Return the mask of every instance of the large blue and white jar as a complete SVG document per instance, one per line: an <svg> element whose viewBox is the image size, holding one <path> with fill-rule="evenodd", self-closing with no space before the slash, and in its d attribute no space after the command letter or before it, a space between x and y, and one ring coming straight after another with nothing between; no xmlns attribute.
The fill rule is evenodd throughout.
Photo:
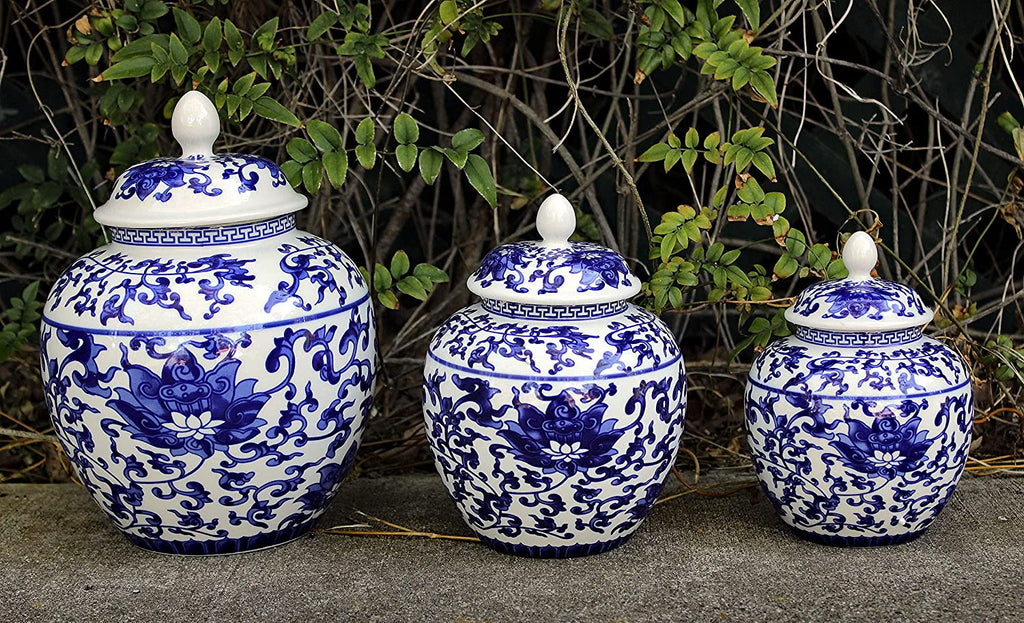
<svg viewBox="0 0 1024 623"><path fill-rule="evenodd" d="M46 399L58 437L78 477L117 528L143 548L174 554L221 554L272 546L301 536L326 507L352 464L371 406L377 361L376 335L368 289L356 265L334 244L296 229L295 214L308 200L291 189L280 169L269 160L251 155L212 153L219 130L218 112L204 95L192 91L183 96L174 110L171 126L183 152L180 158L161 158L130 167L116 180L113 197L94 212L112 242L80 258L60 276L47 300L41 328L42 368Z"/></svg>
<svg viewBox="0 0 1024 623"><path fill-rule="evenodd" d="M973 398L970 374L958 353L921 331L934 316L911 287L871 277L878 256L873 238L861 231L850 236L842 255L850 276L809 286L784 315L796 327L795 335L771 343L756 360L750 372L745 399L745 418L752 459L761 486L783 521L800 536L824 544L847 546L887 545L908 541L924 533L950 498L966 464L972 428Z"/></svg>
<svg viewBox="0 0 1024 623"><path fill-rule="evenodd" d="M686 401L684 364L674 336L656 316L627 302L641 287L619 254L595 244L567 241L575 228L575 212L564 196L552 195L543 202L536 221L542 241L507 244L491 252L468 282L469 289L484 300L451 316L434 334L425 364L424 407L426 431L438 471L468 525L486 545L507 553L540 557L570 557L603 552L627 540L650 512L675 459L683 426Z"/></svg>

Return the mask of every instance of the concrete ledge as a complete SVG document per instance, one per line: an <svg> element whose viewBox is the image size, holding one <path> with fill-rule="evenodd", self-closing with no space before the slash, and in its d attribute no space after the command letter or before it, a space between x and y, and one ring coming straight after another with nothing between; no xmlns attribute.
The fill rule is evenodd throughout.
<svg viewBox="0 0 1024 623"><path fill-rule="evenodd" d="M192 558L160 556L135 548L109 525L84 491L73 485L0 485L0 621L308 621L329 620L416 621L541 620L576 621L887 621L891 620L1024 621L1024 479L966 479L930 532L911 543L883 548L841 549L808 543L795 538L777 521L763 496L748 492L720 499L691 495L660 504L632 540L611 552L583 559L535 560L503 555L475 543L398 537L352 537L316 533L275 549L226 557ZM416 529L447 534L469 535L436 476L416 475L349 482L319 527L362 522L354 509Z"/></svg>

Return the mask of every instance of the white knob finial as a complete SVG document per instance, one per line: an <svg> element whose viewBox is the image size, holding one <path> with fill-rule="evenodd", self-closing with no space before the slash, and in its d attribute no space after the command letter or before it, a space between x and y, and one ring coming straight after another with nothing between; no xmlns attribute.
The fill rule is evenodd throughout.
<svg viewBox="0 0 1024 623"><path fill-rule="evenodd" d="M184 94L175 106L172 116L172 132L182 149L182 157L208 157L213 155L213 145L220 132L220 120L216 107L207 97L198 91L193 90Z"/></svg>
<svg viewBox="0 0 1024 623"><path fill-rule="evenodd" d="M871 278L871 272L878 260L876 245L873 238L865 232L859 231L852 234L847 241L843 251L843 261L849 273L848 280L865 280Z"/></svg>
<svg viewBox="0 0 1024 623"><path fill-rule="evenodd" d="M574 233L576 226L576 219L573 207L566 197L556 193L549 196L543 201L539 209L536 221L536 227L542 238L542 242L549 245L566 245L570 236Z"/></svg>

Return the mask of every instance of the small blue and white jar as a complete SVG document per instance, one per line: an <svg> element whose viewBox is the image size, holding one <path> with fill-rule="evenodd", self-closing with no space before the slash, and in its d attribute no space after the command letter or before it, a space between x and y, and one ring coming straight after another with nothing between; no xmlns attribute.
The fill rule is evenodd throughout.
<svg viewBox="0 0 1024 623"><path fill-rule="evenodd" d="M785 315L796 328L795 335L771 343L756 360L750 372L745 398L745 419L753 463L762 488L784 522L798 535L819 543L844 546L869 546L903 543L923 534L950 498L966 464L973 422L973 392L969 373L959 354L921 331L934 315L910 287L870 277L878 255L871 236L859 231L850 237L842 255L850 277L817 283L806 289Z"/></svg>
<svg viewBox="0 0 1024 623"><path fill-rule="evenodd" d="M94 213L112 241L76 261L59 278L46 301L41 329L42 369L46 398L56 432L78 478L118 529L143 548L174 554L225 554L275 545L302 536L326 507L351 466L371 408L377 363L376 334L368 289L356 265L334 244L296 229L294 213L307 205L307 199L292 190L278 166L260 157L211 151L219 130L218 112L206 97L195 91L183 95L173 113L172 128L184 154L179 158L161 158L130 167L116 180L114 196Z"/></svg>
<svg viewBox="0 0 1024 623"><path fill-rule="evenodd" d="M683 361L674 336L656 316L627 302L641 287L621 256L601 246L567 241L575 228L574 209L564 197L552 194L541 205L536 224L543 241L507 244L489 253L467 286L484 301L457 312L440 327L432 339L425 366L424 407L426 431L438 471L468 525L488 546L512 554L541 557L569 557L603 552L627 540L650 512L675 459L683 426L686 398Z"/></svg>

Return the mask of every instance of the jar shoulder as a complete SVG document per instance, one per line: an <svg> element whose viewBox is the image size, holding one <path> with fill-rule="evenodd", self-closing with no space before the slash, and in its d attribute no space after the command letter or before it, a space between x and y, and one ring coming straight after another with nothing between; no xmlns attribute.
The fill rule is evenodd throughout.
<svg viewBox="0 0 1024 623"><path fill-rule="evenodd" d="M949 346L931 337L921 336L904 343L884 346L827 346L804 341L792 335L770 343L753 363L749 376L752 384L798 392L852 394L874 397L886 395L902 395L945 390L954 387L970 386L970 374L961 356Z"/></svg>
<svg viewBox="0 0 1024 623"><path fill-rule="evenodd" d="M44 318L51 322L79 327L118 330L161 330L192 327L213 328L283 320L324 313L368 301L368 289L356 264L339 248L329 241L295 229L278 235L232 244L180 244L176 245L111 243L84 255L65 270L53 286L44 307Z"/></svg>
<svg viewBox="0 0 1024 623"><path fill-rule="evenodd" d="M428 357L433 363L485 374L500 374L579 377L594 377L641 374L681 364L681 356L674 335L658 318L646 310L629 304L621 312L595 318L549 320L514 318L494 313L478 303L457 312L439 327L432 340Z"/></svg>

